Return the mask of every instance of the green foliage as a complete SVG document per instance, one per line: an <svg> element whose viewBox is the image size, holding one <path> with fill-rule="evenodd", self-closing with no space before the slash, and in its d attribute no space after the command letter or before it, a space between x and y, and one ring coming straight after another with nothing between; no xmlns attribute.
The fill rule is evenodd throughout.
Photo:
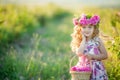
<svg viewBox="0 0 120 80"><path fill-rule="evenodd" d="M69 68L70 60L71 56L73 55L69 47L71 39L70 35L73 31L72 16L68 15L72 13L70 13L63 9L62 9L55 5L51 4L48 5L43 7L38 7L31 9L25 7L15 6L5 6L0 8L0 37L1 42L8 43L5 45L9 45L8 42L10 40L15 40L18 36L18 38L23 34L26 32L27 34L31 33L32 34L33 29L37 27L38 31L34 33L38 33L39 34L34 34L30 41L31 42L27 41L28 46L23 47L19 50L12 48L3 56L0 56L0 78L3 80L70 80ZM120 56L120 49L119 51L120 45L120 37L118 36L116 37L115 38L114 43L112 42L111 41L108 45L110 46L109 50L111 54L109 55L111 55L107 61L105 61L105 66L107 70L109 78L109 80L119 80L120 78L120 60L119 62ZM88 9L88 12L99 14L101 17L100 30L113 37L115 34L110 32L113 32L113 27L110 27L114 24L110 22L113 21L111 17L114 13L114 11L109 9ZM118 30L120 24L115 22L116 23L116 27ZM75 64L74 59L72 65ZM87 13L87 10L84 11ZM42 26L46 26L47 27L42 27ZM40 26L39 28L36 26ZM5 14L6 16L3 15Z"/></svg>
<svg viewBox="0 0 120 80"><path fill-rule="evenodd" d="M7 48L8 47L10 43L14 42L14 41L19 39L22 35L26 33L30 33L38 27L41 26L39 27L47 26L47 23L52 19L62 18L63 17L70 13L68 12L63 9L58 7L59 6L53 5L47 5L43 7L45 8L41 7L34 7L34 9L30 9L25 6L9 5L1 5L0 8L0 48L1 48L0 52L3 53L4 51L3 47L4 48ZM50 13L51 11L51 15ZM50 8L51 7L53 8Z"/></svg>
<svg viewBox="0 0 120 80"><path fill-rule="evenodd" d="M3 48L8 46L8 44L13 42L14 40L19 39L19 36L20 38L22 34L29 31L34 29L34 28L38 26L38 24L36 20L32 14L28 11L26 7L20 7L13 5L1 5L0 8L0 22L1 20L0 25L0 48L1 48L0 52L1 52Z"/></svg>
<svg viewBox="0 0 120 80"><path fill-rule="evenodd" d="M87 14L86 18L87 17L89 20L92 16L92 14Z"/></svg>
<svg viewBox="0 0 120 80"><path fill-rule="evenodd" d="M116 36L113 42L112 42L110 47L109 50L117 55L117 58L120 59L120 48L119 50L120 46L120 36L117 37Z"/></svg>
<svg viewBox="0 0 120 80"><path fill-rule="evenodd" d="M9 46L8 39L13 40L13 41L18 37L18 40L25 32L27 35L32 34L31 30L32 32L38 26L43 26L40 21L40 17L43 16L45 17L45 24L49 23L49 26L44 28L40 28L39 33L42 34L41 38L47 37L44 39L49 41L45 42L49 44L45 44L44 42L39 45L39 40L38 35L33 35L32 42L26 44L29 44L28 49L27 47L23 49L23 50L19 52L16 50L12 48L11 47L7 54L5 47L4 50L5 54L1 56L0 57L0 62L4 62L2 63L0 63L0 68L3 70L0 70L1 79L4 80L4 79L17 80L28 80L32 79L37 80L58 80L60 79L59 75L60 76L64 79L68 79L69 74L68 73L67 75L68 71L66 68L68 67L68 60L69 56L61 61L61 57L62 58L65 56L61 56L60 52L64 53L69 48L62 47L62 43L61 45L60 43L61 47L56 47L56 48L53 46L58 46L57 42L54 41L59 40L69 40L69 34L68 36L67 34L68 37L64 38L64 33L68 33L61 28L58 28L63 31L62 35L58 38L59 33L56 34L56 37L55 34L56 32L54 26L56 26L60 23L61 19L65 17L69 12L67 12L63 9L59 8L58 10L57 6L53 6L49 11L51 11L53 14L50 16L46 9L47 9L50 7L45 8L41 7L42 8L36 8L32 11L32 9L30 12L29 8L17 6L13 7L9 5L7 6L1 7L0 9L2 9L1 12L3 12L5 11L7 17L5 18L3 16L3 20L6 19L7 22L9 22L5 25L4 26L5 22L1 21L0 27L1 29L0 35L2 36L1 39L1 44L3 40L6 46ZM52 20L58 24L52 26L54 27L53 28L49 27L50 25L50 21ZM55 21L58 19L58 15L60 17L59 21ZM21 36L15 36L13 35L20 34ZM65 44L68 43L67 41L64 45L64 46L68 46ZM51 56L53 52L54 54L55 52L54 56ZM41 10L34 11L34 10L39 9L40 9ZM45 10L45 12L43 12L40 11ZM47 32L46 34L46 29L48 29ZM3 48L2 47L1 45L1 51ZM60 32L61 33L58 29L57 32ZM65 61L66 65L64 65L64 63ZM32 45L31 47L30 49L30 45ZM47 55L49 55L49 59L48 57ZM68 27L65 28L68 29ZM58 63L55 62L58 61ZM60 66L63 65L65 66L61 66L63 67ZM54 9L53 11L51 10ZM27 53L26 51L27 48ZM18 10L19 8L19 12ZM12 15L12 19L11 17ZM6 34L6 38L5 36ZM6 43L5 41L6 39Z"/></svg>
<svg viewBox="0 0 120 80"><path fill-rule="evenodd" d="M120 37L115 37L115 40L111 42L109 42L109 48L108 48L110 52L109 55L109 57L105 64L106 65L107 73L108 71L109 80L118 80L120 77L120 49L119 51L120 45Z"/></svg>

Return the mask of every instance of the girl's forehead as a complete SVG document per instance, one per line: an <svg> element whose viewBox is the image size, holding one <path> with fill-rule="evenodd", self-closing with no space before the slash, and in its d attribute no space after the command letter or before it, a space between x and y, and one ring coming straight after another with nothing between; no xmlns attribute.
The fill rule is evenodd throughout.
<svg viewBox="0 0 120 80"><path fill-rule="evenodd" d="M81 26L84 27L95 27L92 25L87 25L85 26Z"/></svg>

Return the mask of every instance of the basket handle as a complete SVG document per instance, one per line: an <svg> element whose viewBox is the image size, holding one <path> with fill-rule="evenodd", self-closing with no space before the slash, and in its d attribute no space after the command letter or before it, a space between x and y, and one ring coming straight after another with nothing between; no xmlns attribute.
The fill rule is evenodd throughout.
<svg viewBox="0 0 120 80"><path fill-rule="evenodd" d="M71 69L72 65L71 67L73 59L78 56L76 55L75 55L71 58L70 63L70 65L69 65Z"/></svg>
<svg viewBox="0 0 120 80"><path fill-rule="evenodd" d="M72 65L71 67L73 59L78 56L76 55L75 55L71 58L70 63L70 65L69 65L71 69ZM90 66L92 69L92 60L90 60Z"/></svg>

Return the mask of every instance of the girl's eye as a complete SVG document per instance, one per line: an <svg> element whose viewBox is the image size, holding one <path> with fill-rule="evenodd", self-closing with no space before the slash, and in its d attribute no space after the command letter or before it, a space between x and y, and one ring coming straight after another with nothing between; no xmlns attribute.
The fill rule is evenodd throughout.
<svg viewBox="0 0 120 80"><path fill-rule="evenodd" d="M82 27L84 29L87 27Z"/></svg>
<svg viewBox="0 0 120 80"><path fill-rule="evenodd" d="M87 27L90 28L92 28L92 26Z"/></svg>

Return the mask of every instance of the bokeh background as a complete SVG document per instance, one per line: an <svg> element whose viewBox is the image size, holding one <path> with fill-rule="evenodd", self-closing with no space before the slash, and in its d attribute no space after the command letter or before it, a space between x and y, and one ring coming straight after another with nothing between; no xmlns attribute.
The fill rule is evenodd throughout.
<svg viewBox="0 0 120 80"><path fill-rule="evenodd" d="M74 26L72 22L72 19L76 16L80 15L81 13L94 14L100 15L101 19L100 26L100 37L103 41L108 52L109 57L108 59L103 61L104 64L108 74L109 80L119 80L120 78L120 1L118 0L63 0L0 0L0 80L71 80L71 75L69 74L70 62L72 58L75 54L71 51L70 44L71 40L71 36L70 36L73 31ZM77 59L74 59L71 66L76 64Z"/></svg>

